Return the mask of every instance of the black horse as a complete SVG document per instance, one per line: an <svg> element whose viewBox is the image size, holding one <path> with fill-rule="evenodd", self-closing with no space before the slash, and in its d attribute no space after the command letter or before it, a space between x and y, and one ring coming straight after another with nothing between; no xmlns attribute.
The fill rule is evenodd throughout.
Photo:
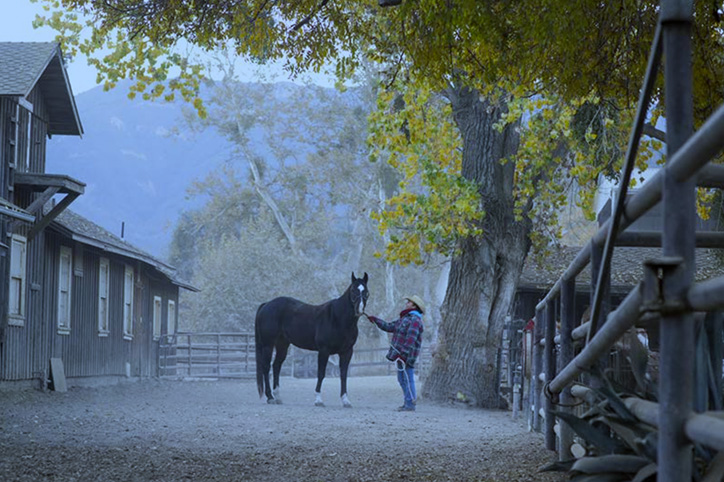
<svg viewBox="0 0 724 482"><path fill-rule="evenodd" d="M325 374L329 356L337 353L339 357L342 402L344 407L351 407L347 394L346 384L348 368L353 352L353 348L358 336L357 322L364 310L369 294L367 287L368 276L365 272L363 278L358 278L352 273L350 287L338 298L319 305L310 305L289 297L279 297L259 306L256 316L255 327L257 382L260 397L265 394L267 398L267 403L281 403L278 397L279 377L282 364L286 357L290 343L300 348L318 351L318 365L315 406L322 406L321 387ZM277 349L273 364L273 392L269 382L269 373L273 349Z"/></svg>

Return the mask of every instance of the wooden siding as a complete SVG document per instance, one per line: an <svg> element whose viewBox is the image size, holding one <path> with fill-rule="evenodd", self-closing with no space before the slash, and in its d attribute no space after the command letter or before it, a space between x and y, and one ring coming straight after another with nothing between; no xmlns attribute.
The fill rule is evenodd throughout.
<svg viewBox="0 0 724 482"><path fill-rule="evenodd" d="M159 277L155 277L150 272L148 289L144 291L143 308L144 306L143 318L148 329L149 337L148 343L149 349L150 362L147 366L150 371L143 376L152 376L157 377L161 375L158 370L159 340L153 340L153 301L155 296L161 297L161 336L168 334L166 321L168 313L168 303L170 299L176 303L176 318L174 321L174 329L178 331L178 297L179 291L178 287Z"/></svg>
<svg viewBox="0 0 724 482"><path fill-rule="evenodd" d="M149 265L136 260L103 252L97 248L75 242L67 236L51 229L45 229L27 243L26 308L24 321L20 326L8 325L9 252L5 243L0 243L0 381L33 380L47 374L50 357L60 357L63 361L66 378L84 377L125 376L127 363L131 366L130 376L157 376L158 341L153 339L153 298L158 295L162 300L162 334L166 333L166 319L169 300L173 300L178 308L178 287ZM14 190L13 183L15 172L46 173L46 147L49 129L49 113L43 93L37 85L27 99L33 106L33 113L22 107L18 110L18 97L0 97L0 197L22 207L30 205L37 195L30 190ZM61 245L71 248L74 259L71 286L71 310L70 333L60 335L57 328L58 316L59 253ZM98 336L98 272L100 257L109 258L109 333L105 336ZM134 268L134 328L132 341L123 338L123 279L126 264ZM8 240L10 234L26 235L30 225L0 216L0 241ZM31 127L28 137L28 121Z"/></svg>
<svg viewBox="0 0 724 482"><path fill-rule="evenodd" d="M123 257L102 252L92 247L81 245L55 232L47 231L29 242L28 275L29 297L25 327L11 326L3 348L0 370L0 380L25 380L38 378L47 367L51 357L62 358L66 378L89 377L126 376L126 363L130 364L131 376L142 377L157 376L158 341L153 339L152 317L154 295L162 298L164 321L169 298L178 304L178 288L146 265ZM57 329L58 309L59 255L61 246L71 247L74 256L71 295L71 321L69 334L60 334ZM98 323L98 285L100 257L108 258L110 271L109 290L109 332L107 336L99 336ZM126 264L134 267L135 287L133 340L125 340L123 332L123 279ZM162 333L167 331L164 323Z"/></svg>

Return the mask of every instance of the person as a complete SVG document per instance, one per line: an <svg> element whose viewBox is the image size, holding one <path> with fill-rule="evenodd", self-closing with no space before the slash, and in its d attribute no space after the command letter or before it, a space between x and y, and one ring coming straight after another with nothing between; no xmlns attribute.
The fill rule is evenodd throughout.
<svg viewBox="0 0 724 482"><path fill-rule="evenodd" d="M415 385L414 367L420 352L423 329L422 319L425 309L424 301L416 294L403 298L407 302L396 321L387 322L377 317L365 314L365 316L381 330L393 333L390 348L385 358L396 363L397 370L397 378L403 392L404 402L402 406L397 409L401 411L415 411L417 397Z"/></svg>

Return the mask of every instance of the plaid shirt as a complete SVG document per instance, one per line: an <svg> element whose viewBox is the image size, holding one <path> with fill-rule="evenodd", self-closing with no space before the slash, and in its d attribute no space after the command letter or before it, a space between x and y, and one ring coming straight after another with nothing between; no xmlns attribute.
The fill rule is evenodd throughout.
<svg viewBox="0 0 724 482"><path fill-rule="evenodd" d="M368 318L384 331L393 333L391 346L386 356L387 359L394 361L397 357L402 358L408 367L413 367L420 352L423 329L422 320L422 314L418 311L413 309L401 311L399 320L391 322L387 322L379 318L372 316Z"/></svg>

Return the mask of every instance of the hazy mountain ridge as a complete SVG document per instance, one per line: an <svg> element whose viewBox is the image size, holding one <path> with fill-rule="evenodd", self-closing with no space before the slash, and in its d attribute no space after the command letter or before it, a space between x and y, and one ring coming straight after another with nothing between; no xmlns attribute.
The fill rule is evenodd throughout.
<svg viewBox="0 0 724 482"><path fill-rule="evenodd" d="M70 205L71 209L117 235L121 235L121 223L125 222L125 240L158 257L165 258L174 226L181 211L195 206L186 197L186 190L192 181L202 178L232 156L233 145L213 129L194 132L183 123L183 102L156 102L127 99L128 85L122 84L107 93L99 88L75 96L85 133L82 138L57 136L49 141L46 172L57 174L66 174L86 184L85 193ZM277 83L272 91L277 101L290 98L308 87L287 83ZM251 144L257 153L269 152L263 129L254 128L249 133ZM262 84L249 84L253 88L262 88ZM283 112L274 112L269 115L283 116Z"/></svg>

